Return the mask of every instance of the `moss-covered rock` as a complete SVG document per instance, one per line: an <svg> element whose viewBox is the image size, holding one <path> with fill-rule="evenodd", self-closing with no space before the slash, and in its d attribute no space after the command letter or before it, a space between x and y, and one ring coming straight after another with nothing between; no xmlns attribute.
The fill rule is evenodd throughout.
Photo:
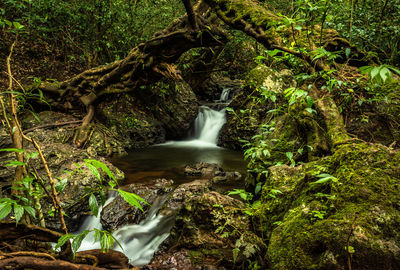
<svg viewBox="0 0 400 270"><path fill-rule="evenodd" d="M259 65L248 73L242 91L237 94L232 101L229 106L233 110L227 116L227 121L220 132L219 141L221 146L233 149L242 149L242 144L239 140L250 140L258 131L261 124L266 124L272 119L274 114L267 113L268 111L277 109L278 105L284 100L283 95L283 90L296 84L291 75L290 71L284 70L277 72L264 65ZM271 99L271 96L276 97Z"/></svg>
<svg viewBox="0 0 400 270"><path fill-rule="evenodd" d="M171 231L169 245L174 246L187 251L193 265L203 266L209 264L216 266L223 266L227 269L235 269L244 266L248 258L253 258L262 249L264 245L261 239L251 232L250 217L243 212L245 208L243 203L236 199L222 195L216 192L209 192L191 197L187 197L177 215L175 224Z"/></svg>
<svg viewBox="0 0 400 270"><path fill-rule="evenodd" d="M269 168L269 175L262 191L262 208L256 213L262 233L270 236L266 258L269 262L271 269L346 269L349 254L346 250L348 236L351 255L351 262L354 269L398 269L400 264L400 154L380 145L360 143L339 145L333 155L294 168L286 166L277 166ZM281 192L277 196L276 189Z"/></svg>
<svg viewBox="0 0 400 270"><path fill-rule="evenodd" d="M361 100L356 97L351 98L347 95L347 100L337 102L343 102L343 114L346 115L346 127L349 133L355 135L359 138L369 142L381 143L387 146L400 147L399 140L400 142L400 81L393 80L392 82L381 85L368 86L358 91L365 97ZM354 103L352 105L348 103Z"/></svg>

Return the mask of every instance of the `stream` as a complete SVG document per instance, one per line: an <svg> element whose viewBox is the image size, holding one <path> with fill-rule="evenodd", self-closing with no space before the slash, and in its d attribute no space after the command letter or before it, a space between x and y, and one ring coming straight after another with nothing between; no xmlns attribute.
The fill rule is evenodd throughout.
<svg viewBox="0 0 400 270"><path fill-rule="evenodd" d="M176 185L192 181L198 177L184 175L183 166L200 162L217 163L226 171L237 171L243 175L246 171L246 166L241 153L216 146L219 132L226 120L225 115L225 108L229 102L230 89L223 89L220 98L207 106L200 106L198 115L195 121L191 138L184 141L171 141L144 149L138 149L131 152L126 156L112 160L113 164L124 171L126 179L125 184L142 183L159 178L173 179ZM114 249L122 252L129 258L131 265L138 266L148 264L161 243L169 236L169 232L174 223L173 218L165 218L157 213L167 199L166 197L153 204L145 219L138 224L123 226L112 234L122 246L116 245ZM77 233L96 228L102 230L99 213L99 217L90 216L85 219ZM100 248L100 243L94 243L93 234L89 234L83 241L79 250L81 251ZM111 193L106 203L110 203L115 197Z"/></svg>

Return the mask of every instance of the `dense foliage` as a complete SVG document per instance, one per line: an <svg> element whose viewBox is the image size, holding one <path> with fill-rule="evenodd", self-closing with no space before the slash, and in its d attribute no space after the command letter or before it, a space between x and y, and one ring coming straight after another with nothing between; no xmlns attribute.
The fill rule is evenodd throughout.
<svg viewBox="0 0 400 270"><path fill-rule="evenodd" d="M124 0L112 1L98 1L94 0L88 1L28 0L21 1L17 0L5 0L0 6L0 16L10 21L17 21L26 26L28 35L33 39L44 39L49 41L59 48L62 48L71 57L79 56L87 62L89 66L97 65L101 63L113 61L125 57L131 48L148 39L156 32L164 28L175 18L183 14L184 9L179 0L169 1L155 1L151 0L137 1Z"/></svg>
<svg viewBox="0 0 400 270"><path fill-rule="evenodd" d="M400 62L400 3L396 1L385 0L381 1L365 0L292 0L276 1L264 1L274 7L279 11L296 21L296 23L304 25L321 25L326 28L332 28L338 30L343 37L348 39L356 45L379 56L382 62L387 62L391 64L395 64Z"/></svg>

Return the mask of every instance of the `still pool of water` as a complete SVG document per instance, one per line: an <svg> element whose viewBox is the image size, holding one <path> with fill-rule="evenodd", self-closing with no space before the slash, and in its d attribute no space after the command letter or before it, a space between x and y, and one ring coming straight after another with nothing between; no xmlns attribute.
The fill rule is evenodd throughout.
<svg viewBox="0 0 400 270"><path fill-rule="evenodd" d="M173 179L177 185L197 178L199 177L188 176L184 175L183 169L185 165L191 165L200 162L215 163L219 165L226 171L239 171L244 177L246 170L246 163L243 159L242 153L235 151L215 146L214 144L196 140L191 141L169 142L163 144L155 145L148 148L134 150L124 157L113 158L112 163L125 172L126 180L125 184L146 182L158 178L162 178Z"/></svg>

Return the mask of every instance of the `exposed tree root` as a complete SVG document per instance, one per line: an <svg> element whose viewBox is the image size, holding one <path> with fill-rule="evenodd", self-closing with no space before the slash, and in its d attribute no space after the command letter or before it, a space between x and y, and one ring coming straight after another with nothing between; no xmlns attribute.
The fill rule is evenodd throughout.
<svg viewBox="0 0 400 270"><path fill-rule="evenodd" d="M34 225L22 224L18 224L18 228L14 222L6 221L0 221L0 238L4 241L14 240L23 238L24 239L34 240L44 242L55 242L55 244L62 235L63 234L38 226Z"/></svg>
<svg viewBox="0 0 400 270"><path fill-rule="evenodd" d="M31 256L19 256L0 260L0 269L15 269L13 270L22 269L26 269L55 270L53 269L62 270L106 270L106 268L102 268L88 265L84 265L76 264L62 260L47 260Z"/></svg>
<svg viewBox="0 0 400 270"><path fill-rule="evenodd" d="M27 129L23 131L25 134L29 132L31 132L37 129L48 128L60 126L71 125L80 124L84 121L82 120L74 120L76 121L71 121L60 123L54 123L42 125L37 126Z"/></svg>
<svg viewBox="0 0 400 270"><path fill-rule="evenodd" d="M96 258L97 262L97 265L101 266L105 266L109 269L112 267L116 269L127 268L129 268L129 263L128 259L125 255L120 252L112 250L110 250L106 253L102 252L99 248L94 250L82 251L76 254L77 258L82 258L90 256Z"/></svg>
<svg viewBox="0 0 400 270"><path fill-rule="evenodd" d="M94 116L96 102L105 95L129 92L139 90L140 86L155 82L164 76L176 80L182 80L180 73L173 64L183 53L194 47L222 46L227 40L226 34L217 27L209 28L212 22L203 17L195 18L194 13L198 14L201 4L196 5L193 10L189 3L187 8L191 13L189 17L185 15L174 21L163 31L155 34L153 39L139 45L133 49L125 59L85 71L69 80L59 83L42 83L39 88L55 98L50 103L55 107L66 110L73 109L83 110L87 109L87 113L74 139L74 143L78 146L82 146L87 138L89 132L86 128Z"/></svg>

